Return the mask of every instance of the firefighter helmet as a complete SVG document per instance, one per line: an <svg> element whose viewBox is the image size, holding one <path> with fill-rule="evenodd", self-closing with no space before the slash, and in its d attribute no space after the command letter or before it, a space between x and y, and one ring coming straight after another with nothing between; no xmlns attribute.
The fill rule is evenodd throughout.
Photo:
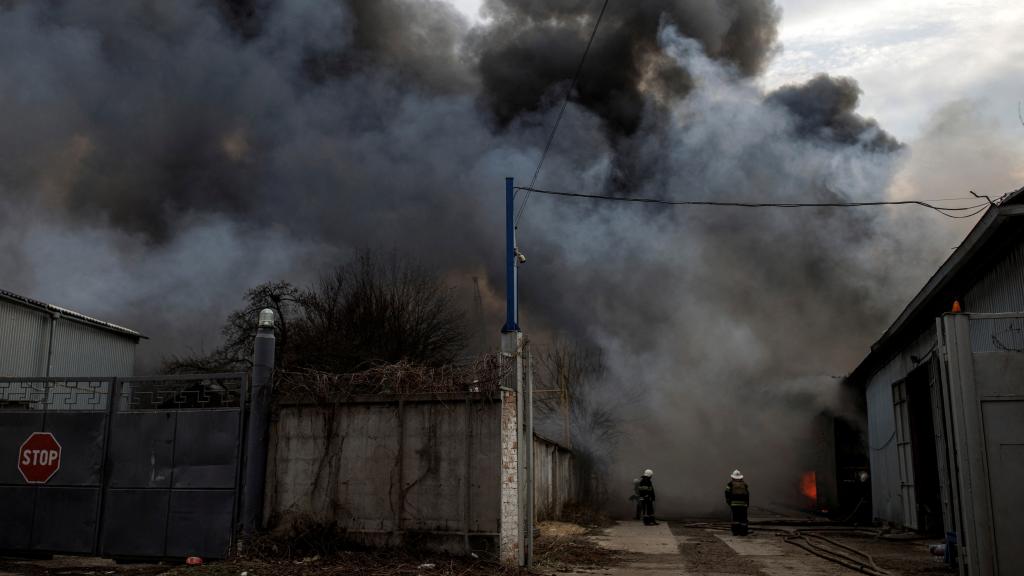
<svg viewBox="0 0 1024 576"><path fill-rule="evenodd" d="M737 480L742 480L744 477L742 473L737 469L731 474L731 478Z"/></svg>
<svg viewBox="0 0 1024 576"><path fill-rule="evenodd" d="M653 471L650 469L646 469L643 474L644 477L648 477L649 478L653 476Z"/></svg>

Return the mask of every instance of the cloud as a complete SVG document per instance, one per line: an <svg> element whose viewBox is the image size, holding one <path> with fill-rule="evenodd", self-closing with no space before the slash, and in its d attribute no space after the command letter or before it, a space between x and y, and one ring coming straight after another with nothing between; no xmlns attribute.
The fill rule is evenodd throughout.
<svg viewBox="0 0 1024 576"><path fill-rule="evenodd" d="M874 117L900 140L916 139L931 115L947 103L964 98L983 99L1004 110L999 122L1005 131L1015 118L1015 102L1024 96L1024 40L1019 33L1017 23L1024 19L1024 7L1017 2L998 0L966 2L883 2L824 4L809 9L803 2L783 1L784 17L779 36L784 49L767 70L766 83L771 87L804 79L823 71L856 78L864 90L863 113Z"/></svg>

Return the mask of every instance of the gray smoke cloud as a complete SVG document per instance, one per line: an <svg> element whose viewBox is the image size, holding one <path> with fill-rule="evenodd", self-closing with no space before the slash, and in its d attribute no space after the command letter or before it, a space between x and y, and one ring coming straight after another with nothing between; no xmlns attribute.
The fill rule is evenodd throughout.
<svg viewBox="0 0 1024 576"><path fill-rule="evenodd" d="M613 134L636 132L651 102L644 92L656 92L667 100L685 94L691 84L687 71L666 61L656 39L662 18L672 21L685 36L696 39L708 55L734 64L746 75L756 74L764 67L776 40L780 12L770 0L710 2L702 1L661 0L642 2L611 2L587 60L588 75L582 76L577 87L576 101L601 117ZM479 47L484 96L498 120L506 124L527 111L535 111L544 106L551 87L572 77L597 15L595 3L578 0L564 2L488 0L483 12L496 22L480 34Z"/></svg>
<svg viewBox="0 0 1024 576"><path fill-rule="evenodd" d="M769 95L768 100L786 107L795 116L797 130L803 136L820 138L826 141L852 145L860 144L877 151L892 151L900 148L901 144L881 129L873 119L865 118L855 113L861 89L852 78L833 78L825 74L820 74L802 85L782 87Z"/></svg>
<svg viewBox="0 0 1024 576"><path fill-rule="evenodd" d="M301 283L364 247L392 249L438 269L463 288L480 277L487 320L496 335L501 323L503 176L529 179L593 22L594 2L489 2L490 21L474 27L448 4L435 0L231 0L219 4L198 1L93 3L9 2L0 4L0 272L4 287L131 326L150 335L143 362L151 368L163 354L214 348L220 322L248 286L279 278ZM523 326L540 341L560 332L601 347L609 370L596 395L621 405L628 432L610 470L626 495L635 472L653 466L667 513L704 513L716 509L725 477L736 466L747 471L758 497L786 498L802 465L810 417L835 402L832 375L850 368L936 257L911 248L914 226L932 226L935 218L878 210L675 210L533 197L520 227L520 245L530 258L521 275ZM766 95L756 79L775 50L779 11L770 0L717 2L667 1L612 3L539 182L545 188L674 198L801 201L884 199L904 151L882 128L857 114L857 84L825 76Z"/></svg>

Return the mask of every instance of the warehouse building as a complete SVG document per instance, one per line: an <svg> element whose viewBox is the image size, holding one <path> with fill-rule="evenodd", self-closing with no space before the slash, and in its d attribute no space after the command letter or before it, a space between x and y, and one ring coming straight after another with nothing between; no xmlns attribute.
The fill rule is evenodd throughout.
<svg viewBox="0 0 1024 576"><path fill-rule="evenodd" d="M849 377L847 384L862 392L866 405L867 429L866 448L870 463L872 512L875 519L924 532L946 534L961 574L1024 574L1024 555L1015 550L1024 526L1024 436L1024 189L1012 193L990 208L967 237L904 310Z"/></svg>
<svg viewBox="0 0 1024 576"><path fill-rule="evenodd" d="M133 376L135 368L136 347L144 336L135 331L0 289L0 378L61 377L100 376L104 377Z"/></svg>

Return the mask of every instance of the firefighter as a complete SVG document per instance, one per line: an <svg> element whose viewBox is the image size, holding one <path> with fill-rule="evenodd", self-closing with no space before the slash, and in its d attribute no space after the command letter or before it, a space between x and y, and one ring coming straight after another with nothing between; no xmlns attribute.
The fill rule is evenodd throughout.
<svg viewBox="0 0 1024 576"><path fill-rule="evenodd" d="M655 493L652 481L653 471L647 468L644 472L637 487L638 495L641 507L641 512L644 525L657 525L654 515L654 509Z"/></svg>
<svg viewBox="0 0 1024 576"><path fill-rule="evenodd" d="M732 517L731 530L733 535L737 535L744 536L748 534L748 523L749 489L743 478L743 474L737 469L731 475L731 480L727 485L725 492L725 498L732 511Z"/></svg>
<svg viewBox="0 0 1024 576"><path fill-rule="evenodd" d="M642 512L641 507L641 503L639 491L640 478L633 478L633 494L628 498L635 503L635 520L640 520Z"/></svg>

